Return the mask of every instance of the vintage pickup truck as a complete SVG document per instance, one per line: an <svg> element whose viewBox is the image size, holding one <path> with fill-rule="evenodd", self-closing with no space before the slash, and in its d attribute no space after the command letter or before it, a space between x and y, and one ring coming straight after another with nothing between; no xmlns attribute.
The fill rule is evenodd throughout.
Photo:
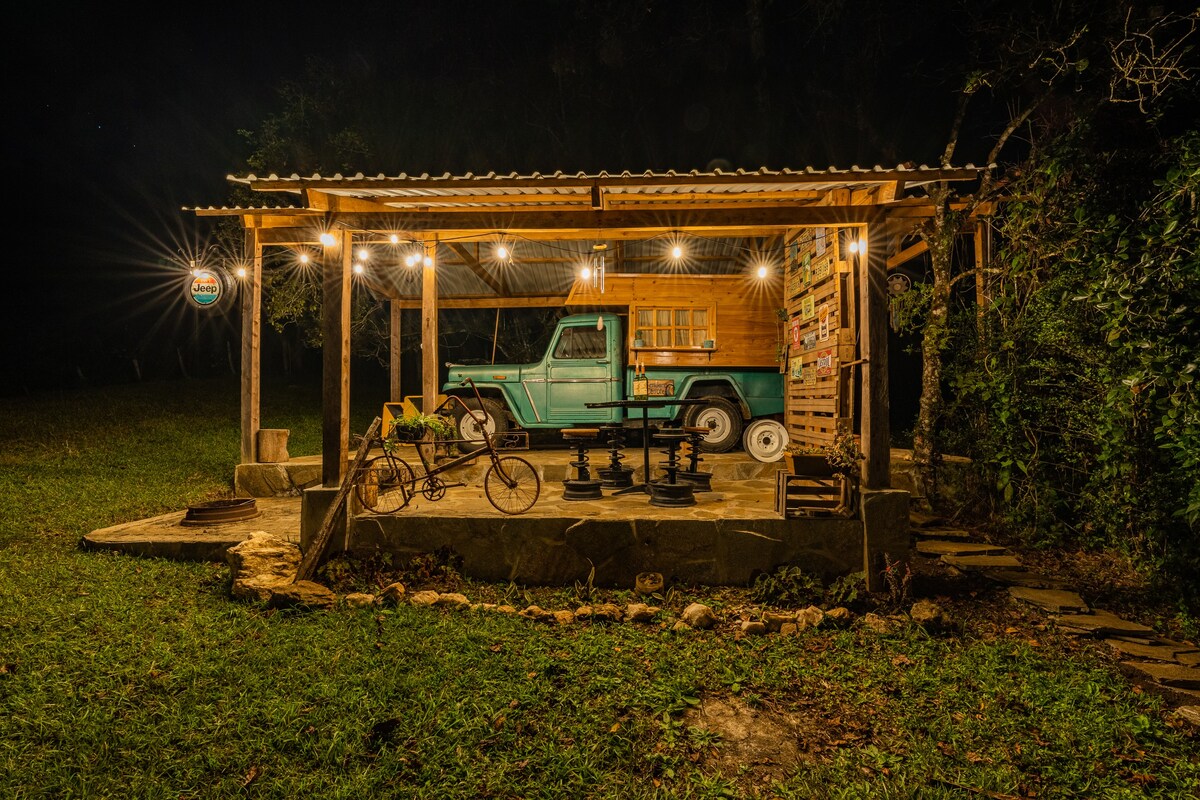
<svg viewBox="0 0 1200 800"><path fill-rule="evenodd" d="M561 318L542 358L533 364L448 365L448 378L443 390L447 395L459 394L473 408L480 404L463 384L470 377L480 392L488 433L504 433L515 426L526 429L550 429L618 423L631 427L641 426L641 411L618 408L588 408L587 403L634 399L634 383L638 352L629 348L622 317L612 313L580 313ZM746 438L747 449L757 456L763 442L772 450L786 444L786 433L777 418L783 413L783 376L777 367L678 367L659 364L643 368L649 399L698 399L704 402L688 406L670 405L648 410L650 419L680 420L683 424L710 428L701 449L722 453L736 447L751 424L758 436ZM457 417L459 439L478 438L478 424L461 411Z"/></svg>

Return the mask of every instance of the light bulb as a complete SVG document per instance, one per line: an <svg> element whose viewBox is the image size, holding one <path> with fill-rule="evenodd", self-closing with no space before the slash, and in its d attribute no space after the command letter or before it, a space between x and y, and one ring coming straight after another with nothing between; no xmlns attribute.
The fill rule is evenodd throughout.
<svg viewBox="0 0 1200 800"><path fill-rule="evenodd" d="M757 270L757 277L764 280L767 276L768 271L766 266L760 266Z"/></svg>
<svg viewBox="0 0 1200 800"><path fill-rule="evenodd" d="M509 255L508 249L505 246L501 245L497 247L496 254L497 258L502 261L507 259Z"/></svg>
<svg viewBox="0 0 1200 800"><path fill-rule="evenodd" d="M682 257L683 253L682 248L677 245L672 248L671 254L673 258L678 260Z"/></svg>
<svg viewBox="0 0 1200 800"><path fill-rule="evenodd" d="M432 257L427 255L423 260L423 265L426 267L432 267L434 262Z"/></svg>
<svg viewBox="0 0 1200 800"><path fill-rule="evenodd" d="M308 264L310 259L309 255L307 253L303 253L299 255L299 262L304 265Z"/></svg>
<svg viewBox="0 0 1200 800"><path fill-rule="evenodd" d="M237 267L236 273L239 278L243 278L247 276L247 271L245 267Z"/></svg>
<svg viewBox="0 0 1200 800"><path fill-rule="evenodd" d="M416 256L409 254L405 259L405 265L410 268L416 265Z"/></svg>
<svg viewBox="0 0 1200 800"><path fill-rule="evenodd" d="M399 237L395 234L391 234L389 238L390 243L394 245L399 243Z"/></svg>
<svg viewBox="0 0 1200 800"><path fill-rule="evenodd" d="M327 247L335 246L337 240L335 236L327 231L319 235L319 240L321 244Z"/></svg>
<svg viewBox="0 0 1200 800"><path fill-rule="evenodd" d="M581 277L584 281L590 279L591 275L591 269L588 267L583 267L581 271Z"/></svg>
<svg viewBox="0 0 1200 800"><path fill-rule="evenodd" d="M364 261L368 260L370 255L369 251L365 248L359 248L357 255L359 260Z"/></svg>
<svg viewBox="0 0 1200 800"><path fill-rule="evenodd" d="M857 240L855 240L850 242L848 248L849 252L853 254L859 252L859 244Z"/></svg>
<svg viewBox="0 0 1200 800"><path fill-rule="evenodd" d="M356 262L353 266L353 271L357 274L362 274L364 271L364 264Z"/></svg>

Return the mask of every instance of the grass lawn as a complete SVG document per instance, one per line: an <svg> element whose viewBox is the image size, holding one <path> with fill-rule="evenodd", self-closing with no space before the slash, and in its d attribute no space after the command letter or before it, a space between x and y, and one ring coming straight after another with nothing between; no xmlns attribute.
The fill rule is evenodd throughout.
<svg viewBox="0 0 1200 800"><path fill-rule="evenodd" d="M0 798L747 797L1188 797L1200 794L1200 752L1194 733L1167 714L1159 698L1133 690L1100 647L1057 635L1039 616L999 597L953 634L931 636L913 627L883 636L855 628L737 639L730 628L682 634L654 624L542 626L504 615L402 607L310 613L276 612L228 600L224 565L189 564L80 552L76 543L90 530L228 494L237 450L237 386L227 381L146 384L0 402ZM266 392L264 426L292 428L292 455L316 452L320 436L315 393ZM569 608L587 589L482 586L458 582L468 597L513 595L551 607ZM675 587L668 606L707 601L726 617L748 603L745 591ZM375 408L355 415L354 429L362 431ZM608 591L603 599L628 600L628 593Z"/></svg>

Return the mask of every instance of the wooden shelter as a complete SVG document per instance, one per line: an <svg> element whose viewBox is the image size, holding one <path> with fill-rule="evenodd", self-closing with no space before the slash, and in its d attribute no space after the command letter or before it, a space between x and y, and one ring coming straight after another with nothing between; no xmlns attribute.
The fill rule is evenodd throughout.
<svg viewBox="0 0 1200 800"><path fill-rule="evenodd" d="M667 284L674 269L662 253L667 241L697 242L709 274L736 274L761 261L776 273L774 306L785 312L768 323L778 335L773 356L788 374L785 423L795 440L827 444L839 426L857 425L867 459L862 476L865 489L889 486L887 331L887 270L922 250L903 246L915 222L933 213L920 188L936 181L975 181L982 169L970 165L951 169L918 167L690 172L428 176L229 176L230 180L285 202L252 207L195 208L198 217L237 216L244 226L247 270L242 298L242 461L253 462L259 421L259 350L264 250L281 247L313 254L323 281L323 481L327 487L339 483L346 465L349 434L350 299L356 249L369 246L390 254L382 266L374 259L364 280L391 303L393 392L399 392L399 321L403 308L421 309L422 393L428 404L438 395L438 309L543 307L585 302L576 278L580 262L601 248L619 275L659 274ZM735 257L717 252L715 241L734 242ZM493 255L500 244L513 252L509 258Z"/></svg>

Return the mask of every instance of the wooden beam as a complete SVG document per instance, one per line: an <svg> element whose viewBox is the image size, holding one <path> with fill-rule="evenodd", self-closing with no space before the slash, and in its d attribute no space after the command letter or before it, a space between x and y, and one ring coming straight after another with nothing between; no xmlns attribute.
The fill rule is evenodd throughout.
<svg viewBox="0 0 1200 800"><path fill-rule="evenodd" d="M504 288L499 281L484 268L475 254L471 253L463 243L454 242L449 244L450 249L461 257L465 265L497 294L502 295L506 293Z"/></svg>
<svg viewBox="0 0 1200 800"><path fill-rule="evenodd" d="M451 296L438 298L437 305L439 309L468 309L527 308L561 307L566 304L567 295L523 295L502 297L487 295L476 296ZM403 296L393 298L392 302L402 309L423 309L423 294L421 297Z"/></svg>
<svg viewBox="0 0 1200 800"><path fill-rule="evenodd" d="M240 428L241 439L240 460L242 465L257 462L257 435L261 422L261 312L263 248L254 229L244 231L244 255L248 262L247 276L241 288L240 308L241 322Z"/></svg>
<svg viewBox="0 0 1200 800"><path fill-rule="evenodd" d="M302 193L306 200L306 204L309 208L338 213L349 212L379 213L388 211L388 205L377 200L346 197L317 190L310 187Z"/></svg>
<svg viewBox="0 0 1200 800"><path fill-rule="evenodd" d="M400 304L394 300L389 302L389 397L391 402L399 402L403 399L401 370L402 364L402 309Z"/></svg>
<svg viewBox="0 0 1200 800"><path fill-rule="evenodd" d="M322 304L323 404L322 439L322 482L327 488L341 485L348 457L349 425L350 311L351 292L352 232L342 231L337 245L323 248L321 258L323 282Z"/></svg>
<svg viewBox="0 0 1200 800"><path fill-rule="evenodd" d="M890 489L890 443L888 365L888 320L886 266L883 249L884 241L874 226L870 226L864 235L867 257L859 256L859 334L861 366L861 439L865 458L862 475L862 486L867 489Z"/></svg>
<svg viewBox="0 0 1200 800"><path fill-rule="evenodd" d="M438 308L436 267L437 239L435 235L426 241L425 253L433 259L422 267L421 343L423 414L433 414L436 408L439 385Z"/></svg>
<svg viewBox="0 0 1200 800"><path fill-rule="evenodd" d="M886 265L888 269L892 269L901 265L917 257L925 252L929 249L928 243L922 240L889 257Z"/></svg>

